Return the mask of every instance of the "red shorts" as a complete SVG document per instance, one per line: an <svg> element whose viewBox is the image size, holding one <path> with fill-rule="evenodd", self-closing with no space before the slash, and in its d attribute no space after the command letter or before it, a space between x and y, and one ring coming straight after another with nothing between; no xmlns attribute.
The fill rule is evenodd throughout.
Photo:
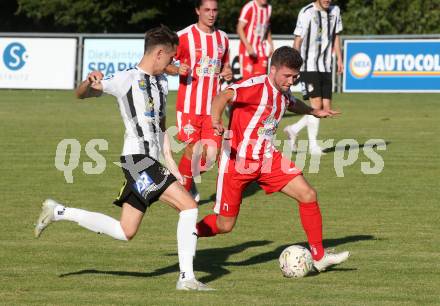
<svg viewBox="0 0 440 306"><path fill-rule="evenodd" d="M247 55L243 54L240 54L239 57L240 64L242 77L244 79L254 76L263 75L267 73L268 67L268 57L260 54L258 57L251 57Z"/></svg>
<svg viewBox="0 0 440 306"><path fill-rule="evenodd" d="M212 121L210 115L200 115L188 114L177 111L177 116L178 138L180 141L194 144L201 140L204 142L202 143L210 146L214 146L220 148L222 137L218 135L216 135L212 126Z"/></svg>
<svg viewBox="0 0 440 306"><path fill-rule="evenodd" d="M241 160L229 159L226 151L223 151L219 165L219 172L217 182L217 197L214 212L223 216L230 217L238 216L243 192L248 185L252 182L257 182L260 187L268 194L279 191L285 187L291 180L302 173L300 169L296 168L294 163L290 159L284 158L279 151L273 152L273 157L262 161L252 160Z"/></svg>

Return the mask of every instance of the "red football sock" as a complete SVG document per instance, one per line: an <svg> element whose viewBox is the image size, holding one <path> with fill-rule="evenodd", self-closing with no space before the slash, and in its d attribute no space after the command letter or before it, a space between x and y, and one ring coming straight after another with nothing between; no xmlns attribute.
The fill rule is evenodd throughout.
<svg viewBox="0 0 440 306"><path fill-rule="evenodd" d="M319 207L319 205L316 201L309 203L299 203L299 211L302 224L305 232L307 236L312 256L314 260L320 260L324 255L324 250L322 242L322 218Z"/></svg>
<svg viewBox="0 0 440 306"><path fill-rule="evenodd" d="M193 181L191 165L191 160L185 157L183 154L179 164L179 171L185 179L184 184L185 189L188 191L192 188L191 187Z"/></svg>
<svg viewBox="0 0 440 306"><path fill-rule="evenodd" d="M198 222L196 226L198 233L198 237L209 237L214 236L219 233L219 231L217 225L216 226L217 215L213 214L209 215L208 214L205 218Z"/></svg>

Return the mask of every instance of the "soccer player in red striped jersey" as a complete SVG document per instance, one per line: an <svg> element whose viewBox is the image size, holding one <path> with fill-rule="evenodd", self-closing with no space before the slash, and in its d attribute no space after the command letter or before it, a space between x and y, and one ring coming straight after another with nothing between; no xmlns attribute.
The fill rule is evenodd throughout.
<svg viewBox="0 0 440 306"><path fill-rule="evenodd" d="M198 0L195 9L198 16L198 22L178 32L179 38L179 45L175 59L181 62L179 67L172 65L168 67L167 72L174 75L179 74L179 85L176 109L177 113L178 139L188 144L179 164L179 171L184 177L184 187L190 192L193 186L192 195L198 200L197 195L194 191L193 176L193 170L202 172L211 166L215 161L221 142L221 136L215 134L210 116L212 100L220 90L219 79L222 78L227 81L232 80L232 71L229 64L229 41L226 33L214 27L218 13L218 4L216 0ZM200 153L194 154L200 147L204 150L200 157L193 158L193 156L200 156ZM197 169L201 164L201 168Z"/></svg>
<svg viewBox="0 0 440 306"><path fill-rule="evenodd" d="M270 19L272 8L268 3L268 0L252 0L245 4L242 8L237 26L237 32L240 38L239 57L242 77L245 79L252 76L263 75L267 74L268 62L268 58L273 50L273 45L270 27Z"/></svg>
<svg viewBox="0 0 440 306"><path fill-rule="evenodd" d="M298 78L302 60L298 51L290 47L281 47L275 51L272 57L269 75L259 76L250 78L238 84L234 84L215 97L212 108L212 123L214 128L220 135L225 131L220 118L227 103L232 103L231 117L228 130L225 136L219 166L219 172L217 182L217 197L214 210L215 214L207 216L197 224L198 237L206 237L229 232L233 229L237 219L244 189L252 182L257 182L266 193L281 192L298 201L301 221L309 243L316 270L321 271L332 265L341 263L348 258L349 252L334 254L325 251L322 242L322 220L316 192L305 179L300 171L290 159L284 158L281 153L277 151L273 143L278 125L286 110L292 111L300 114L309 114L321 118L333 116L340 113L330 109L326 110L314 109L292 96L289 88Z"/></svg>

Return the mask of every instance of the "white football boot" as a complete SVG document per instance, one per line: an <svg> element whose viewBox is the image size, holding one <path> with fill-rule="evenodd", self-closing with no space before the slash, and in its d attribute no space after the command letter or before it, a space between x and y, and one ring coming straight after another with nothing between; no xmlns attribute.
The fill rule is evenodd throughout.
<svg viewBox="0 0 440 306"><path fill-rule="evenodd" d="M178 290L195 291L212 291L216 290L212 288L193 278L194 279L184 280L178 280L176 285L176 289Z"/></svg>
<svg viewBox="0 0 440 306"><path fill-rule="evenodd" d="M297 152L296 140L297 136L297 132L293 129L291 125L288 126L283 129L283 131L286 135L287 133L288 138L290 142L290 147L292 151L293 152Z"/></svg>
<svg viewBox="0 0 440 306"><path fill-rule="evenodd" d="M34 231L35 237L38 238L46 227L55 220L54 211L55 207L59 205L61 205L55 201L51 199L46 199L42 204L42 210L39 217L36 225Z"/></svg>
<svg viewBox="0 0 440 306"><path fill-rule="evenodd" d="M331 251L325 250L324 256L318 261L313 260L313 265L315 269L319 272L321 272L327 269L328 267L342 263L348 259L350 255L351 254L347 251L342 252L338 253L332 253Z"/></svg>

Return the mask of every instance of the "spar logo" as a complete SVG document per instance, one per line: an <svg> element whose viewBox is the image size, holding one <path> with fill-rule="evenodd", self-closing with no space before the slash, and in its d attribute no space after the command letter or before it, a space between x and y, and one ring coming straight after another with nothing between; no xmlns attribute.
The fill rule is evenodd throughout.
<svg viewBox="0 0 440 306"><path fill-rule="evenodd" d="M351 59L349 63L349 67L351 75L356 78L359 79L363 79L367 77L370 73L372 68L372 63L370 58L367 54L363 53L356 53Z"/></svg>
<svg viewBox="0 0 440 306"><path fill-rule="evenodd" d="M26 54L26 49L22 44L17 42L13 42L6 46L6 47L3 53L3 61L6 67L11 70L14 71L20 70L25 64L28 57L27 52Z"/></svg>

